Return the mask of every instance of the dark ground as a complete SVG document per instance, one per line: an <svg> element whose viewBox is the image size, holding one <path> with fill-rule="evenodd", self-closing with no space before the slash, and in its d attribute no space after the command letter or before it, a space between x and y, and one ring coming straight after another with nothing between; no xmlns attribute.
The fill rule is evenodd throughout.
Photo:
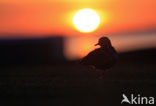
<svg viewBox="0 0 156 106"><path fill-rule="evenodd" d="M0 106L15 105L19 104L20 106L24 105L35 106L91 106L116 106L120 105L122 98L123 93L127 95L134 94L136 95L139 94L142 96L152 96L156 97L156 68L154 60L154 53L146 52L147 57L145 57L136 53L127 54L123 54L117 64L109 71L104 73L102 81L97 79L98 73L91 68L81 66L73 62L61 64L52 65L48 64L40 65L19 65L0 67Z"/></svg>

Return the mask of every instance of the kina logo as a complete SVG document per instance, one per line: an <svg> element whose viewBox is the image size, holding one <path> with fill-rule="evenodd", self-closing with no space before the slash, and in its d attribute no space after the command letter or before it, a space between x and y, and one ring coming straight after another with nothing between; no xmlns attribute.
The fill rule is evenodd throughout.
<svg viewBox="0 0 156 106"><path fill-rule="evenodd" d="M155 104L155 102L154 97L149 97L141 96L139 93L136 97L134 94L131 94L129 98L124 94L122 94L122 98L123 98L121 102L121 104L127 104L125 103L130 104Z"/></svg>

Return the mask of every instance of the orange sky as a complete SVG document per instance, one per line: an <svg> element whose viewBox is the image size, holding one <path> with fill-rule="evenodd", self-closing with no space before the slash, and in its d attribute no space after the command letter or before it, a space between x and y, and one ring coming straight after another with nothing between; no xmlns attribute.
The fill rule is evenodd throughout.
<svg viewBox="0 0 156 106"><path fill-rule="evenodd" d="M92 32L92 34L97 34L113 32L119 31L123 31L136 29L154 27L156 26L156 0L37 0L2 0L4 1L0 1L0 33L21 33L28 34L26 33L35 34L54 34L73 35L77 35L82 34L75 29L72 23L72 17L75 12L82 8L91 8L97 10L97 11L100 15L102 20L102 22L99 27L95 32ZM1 37L4 35L0 35Z"/></svg>

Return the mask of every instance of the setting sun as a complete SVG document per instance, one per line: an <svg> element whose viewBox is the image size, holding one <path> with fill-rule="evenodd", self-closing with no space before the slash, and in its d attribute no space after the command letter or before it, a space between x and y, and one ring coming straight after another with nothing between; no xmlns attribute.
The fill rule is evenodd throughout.
<svg viewBox="0 0 156 106"><path fill-rule="evenodd" d="M73 19L73 23L77 30L79 30L81 32L91 32L95 30L98 26L100 23L100 17L94 10L90 9L83 9L79 10L74 16Z"/></svg>

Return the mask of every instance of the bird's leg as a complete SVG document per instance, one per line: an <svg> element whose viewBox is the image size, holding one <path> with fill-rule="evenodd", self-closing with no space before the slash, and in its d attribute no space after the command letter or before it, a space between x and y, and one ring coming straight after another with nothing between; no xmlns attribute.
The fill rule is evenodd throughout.
<svg viewBox="0 0 156 106"><path fill-rule="evenodd" d="M97 79L102 80L104 78L104 74L110 70L108 69L102 70L98 69L94 70L97 72Z"/></svg>
<svg viewBox="0 0 156 106"><path fill-rule="evenodd" d="M89 68L88 72L93 72L91 71L96 70L95 66L91 65L87 67Z"/></svg>
<svg viewBox="0 0 156 106"><path fill-rule="evenodd" d="M101 80L103 79L103 76L104 70L97 69L94 71L98 74L97 75L96 79Z"/></svg>

